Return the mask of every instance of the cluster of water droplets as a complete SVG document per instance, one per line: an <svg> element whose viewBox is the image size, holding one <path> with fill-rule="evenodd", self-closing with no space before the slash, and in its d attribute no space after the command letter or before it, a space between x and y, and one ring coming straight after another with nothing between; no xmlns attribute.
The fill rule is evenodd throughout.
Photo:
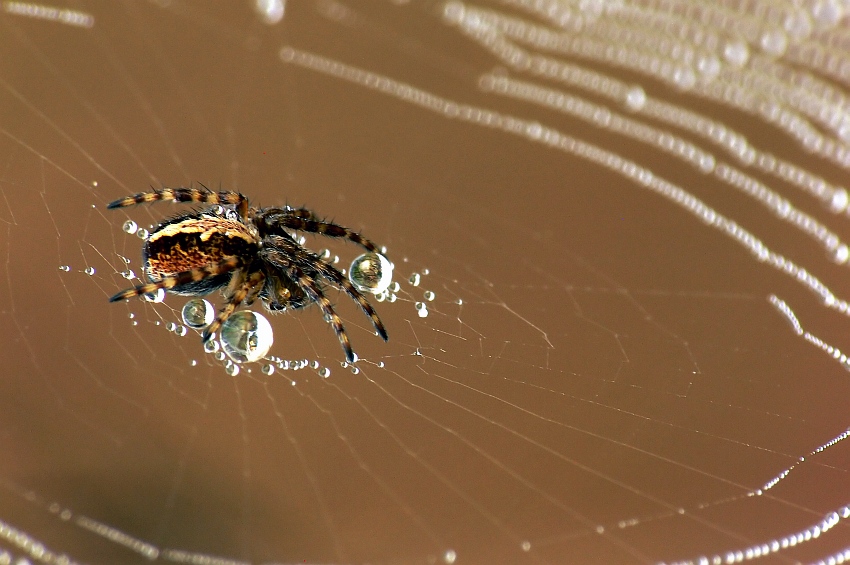
<svg viewBox="0 0 850 565"><path fill-rule="evenodd" d="M330 369L322 366L318 361L305 359L286 359L268 354L274 342L274 332L270 322L263 314L249 310L241 310L231 315L222 325L217 335L204 343L204 351L223 366L228 374L234 376L240 373L240 366L249 363L262 363L261 373L271 376L276 370L291 371L311 369L324 379L330 376ZM410 288L406 289L393 277L395 266L386 256L387 251L384 246L380 251L363 253L353 260L348 269L339 269L356 289L365 294L372 294L377 302L396 303L401 295L405 302L413 303L418 317L425 318L430 314L429 305L436 299L436 292L422 287L423 279L431 272L426 268L412 273L406 280ZM192 298L185 303L180 313L181 323L165 322L165 328L179 337L189 335L189 329L199 333L209 326L217 316L212 302L203 298ZM146 239L151 233L130 219L123 224L123 232ZM331 265L338 265L342 259L327 248L318 253L320 259ZM127 280L137 279L137 274L130 266L130 259L121 257L126 268L119 273ZM156 303L164 301L167 293L163 288L142 297ZM356 355L354 363L342 361L341 366L355 374L359 373ZM306 237L293 233L293 238L301 245L306 245ZM131 312L130 317L134 326L139 323ZM70 271L70 266L60 266L61 271ZM89 268L85 273L94 274L94 268ZM194 359L192 365L198 365Z"/></svg>

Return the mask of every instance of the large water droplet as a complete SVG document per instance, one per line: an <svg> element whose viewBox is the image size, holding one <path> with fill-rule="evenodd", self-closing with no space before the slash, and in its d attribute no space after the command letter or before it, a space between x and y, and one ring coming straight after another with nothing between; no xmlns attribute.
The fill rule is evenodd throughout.
<svg viewBox="0 0 850 565"><path fill-rule="evenodd" d="M192 328L197 329L204 328L214 321L215 313L213 306L209 301L200 298L196 298L188 301L183 307L181 313L183 321L186 325Z"/></svg>
<svg viewBox="0 0 850 565"><path fill-rule="evenodd" d="M256 361L264 357L270 349L273 343L273 330L268 320L262 315L252 311L240 311L229 317L222 326L220 340L222 347L229 357L239 363Z"/></svg>
<svg viewBox="0 0 850 565"><path fill-rule="evenodd" d="M366 253L356 258L352 263L349 269L349 279L356 288L362 292L368 292L374 294L379 294L383 292L390 286L392 279L393 266L387 258L380 254L374 253Z"/></svg>

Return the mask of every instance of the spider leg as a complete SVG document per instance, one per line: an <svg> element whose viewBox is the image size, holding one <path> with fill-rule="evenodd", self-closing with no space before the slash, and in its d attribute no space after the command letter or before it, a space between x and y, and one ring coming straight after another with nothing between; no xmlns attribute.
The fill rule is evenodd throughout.
<svg viewBox="0 0 850 565"><path fill-rule="evenodd" d="M227 204L236 205L241 217L245 217L248 210L248 199L240 193L231 191L214 192L201 184L201 188L191 187L161 188L139 193L116 200L107 205L107 209L112 209L159 201L170 200L180 202L192 202L216 204Z"/></svg>
<svg viewBox="0 0 850 565"><path fill-rule="evenodd" d="M142 284L120 292L111 297L109 301L114 302L153 292L161 288L167 290L186 283L199 281L206 278L233 271L242 266L242 260L236 257L231 257L217 263L212 263L205 266L165 277L158 281Z"/></svg>
<svg viewBox="0 0 850 565"><path fill-rule="evenodd" d="M274 245L284 250L301 264L305 264L316 269L324 277L343 289L352 299L356 301L367 316L369 316L377 332L384 341L388 340L387 332L382 322L373 308L361 292L357 290L345 276L337 269L316 255L305 250L287 238L277 237L271 237Z"/></svg>
<svg viewBox="0 0 850 565"><path fill-rule="evenodd" d="M353 363L355 359L350 342L341 319L336 313L329 300L324 294L313 278L304 273L302 269L288 258L280 251L266 247L263 252L267 260L274 265L284 270L290 278L298 284L310 298L318 304L331 323L345 353L347 361Z"/></svg>
<svg viewBox="0 0 850 565"><path fill-rule="evenodd" d="M235 288L229 295L227 302L213 322L205 328L202 334L202 341L205 342L209 341L222 325L233 313L239 305L245 301L250 296L252 301L261 287L265 279L263 271L257 270L246 276L244 271L240 271L234 278Z"/></svg>
<svg viewBox="0 0 850 565"><path fill-rule="evenodd" d="M262 224L261 231L269 234L280 235L283 227L304 232L315 233L334 238L342 238L353 242L374 253L380 252L375 244L358 233L348 228L334 223L321 220L308 209L274 209L262 210L256 218L257 224Z"/></svg>

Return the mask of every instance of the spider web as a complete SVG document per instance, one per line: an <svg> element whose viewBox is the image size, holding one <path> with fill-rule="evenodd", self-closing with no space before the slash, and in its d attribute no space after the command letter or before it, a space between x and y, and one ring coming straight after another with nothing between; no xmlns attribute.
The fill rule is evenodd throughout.
<svg viewBox="0 0 850 565"><path fill-rule="evenodd" d="M0 563L472 563L841 562L850 556L847 398L847 223L847 39L843 5L831 2L696 4L637 2L319 2L248 2L218 8L187 2L34 4L3 1L0 16L0 206L2 409L0 413ZM371 300L391 334L385 345L346 294L331 292L360 360L346 366L337 339L317 308L271 317L276 340L267 360L242 366L234 377L181 321L182 297L109 305L107 297L137 282L143 231L185 207L168 203L107 212L105 203L148 188L196 183L244 192L255 205L304 205L385 245L399 286L394 299ZM345 269L358 252L353 246L308 234L305 244Z"/></svg>

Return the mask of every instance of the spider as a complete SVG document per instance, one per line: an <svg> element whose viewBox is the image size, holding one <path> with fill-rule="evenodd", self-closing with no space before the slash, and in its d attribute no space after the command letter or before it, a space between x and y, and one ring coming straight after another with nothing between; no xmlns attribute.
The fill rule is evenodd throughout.
<svg viewBox="0 0 850 565"><path fill-rule="evenodd" d="M355 357L342 322L323 291L322 279L344 290L370 318L378 334L387 342L387 332L377 314L366 299L339 270L297 242L287 230L316 233L330 237L347 239L374 253L379 253L375 244L348 228L319 219L312 211L302 208L251 207L247 197L238 192L228 191L215 192L202 185L202 188L162 188L125 197L110 203L107 208L112 209L165 200L210 204L214 206L179 214L162 222L148 235L143 248L144 271L150 282L120 292L109 299L114 302L154 292L160 289L179 295L202 296L221 288L227 301L216 318L202 333L203 342L207 342L228 318L241 304L251 305L258 295L268 310L273 312L302 308L316 302L334 329L349 362L354 362Z"/></svg>

